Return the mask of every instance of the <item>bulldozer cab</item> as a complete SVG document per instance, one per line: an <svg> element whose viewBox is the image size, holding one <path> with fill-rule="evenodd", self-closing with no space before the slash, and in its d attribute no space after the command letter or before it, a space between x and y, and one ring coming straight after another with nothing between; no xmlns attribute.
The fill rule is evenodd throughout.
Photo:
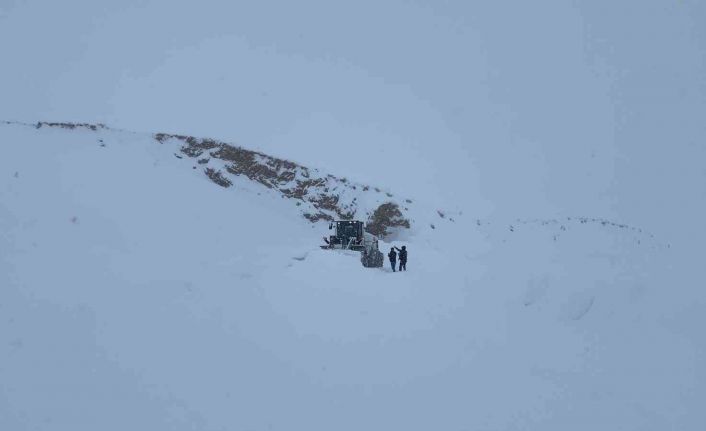
<svg viewBox="0 0 706 431"><path fill-rule="evenodd" d="M330 224L330 229L335 229L335 237L348 242L349 239L353 238L357 241L361 240L363 236L363 222L359 221L335 221Z"/></svg>

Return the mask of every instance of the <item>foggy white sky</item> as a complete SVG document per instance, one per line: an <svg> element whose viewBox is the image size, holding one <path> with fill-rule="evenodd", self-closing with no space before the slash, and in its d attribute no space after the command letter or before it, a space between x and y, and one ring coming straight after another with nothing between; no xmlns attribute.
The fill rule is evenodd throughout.
<svg viewBox="0 0 706 431"><path fill-rule="evenodd" d="M694 0L504 1L199 1L136 0L120 1L70 0L64 1L0 0L0 120L50 120L98 122L132 130L177 132L216 137L325 168L335 173L403 190L433 185L442 201L455 198L461 207L483 215L493 211L522 215L601 215L654 228L669 214L698 220L706 204L706 150L706 2ZM364 162L380 173L375 178L360 178L356 166ZM467 196L459 196L455 184L466 184Z"/></svg>

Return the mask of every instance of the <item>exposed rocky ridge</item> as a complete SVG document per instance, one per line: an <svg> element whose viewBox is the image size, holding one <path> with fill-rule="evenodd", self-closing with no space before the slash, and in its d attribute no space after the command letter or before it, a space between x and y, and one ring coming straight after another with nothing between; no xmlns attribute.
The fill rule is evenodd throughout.
<svg viewBox="0 0 706 431"><path fill-rule="evenodd" d="M560 241L564 236L586 228L598 228L595 232L602 230L611 230L613 235L628 239L636 244L659 249L670 249L670 244L661 241L650 232L642 228L597 217L568 217L541 219L515 219L511 221L496 221L475 219L476 228L487 235L498 236L509 239L513 236L534 228L539 227L554 241Z"/></svg>
<svg viewBox="0 0 706 431"><path fill-rule="evenodd" d="M38 129L44 126L51 127L55 127L67 129L72 130L77 128L81 128L88 129L93 131L97 131L99 129L109 129L103 124L76 123L54 122L40 122L42 121L36 123L35 127Z"/></svg>
<svg viewBox="0 0 706 431"><path fill-rule="evenodd" d="M158 133L153 136L160 144L175 144L179 146L178 156L184 155L197 161L203 168L206 175L217 184L227 188L234 184L234 177L243 176L279 193L284 197L295 200L303 216L311 222L358 218L368 221L368 230L375 235L384 236L397 228L410 228L410 220L403 214L408 208L395 201L392 194L367 185L353 183L346 179L323 173L291 161L270 156L263 153L242 148L212 139L162 133ZM407 198L403 204L408 205L413 202Z"/></svg>
<svg viewBox="0 0 706 431"><path fill-rule="evenodd" d="M352 182L345 178L338 177L284 159L278 158L213 139L165 133L156 133L152 137L162 145L174 145L178 148L174 156L185 160L194 159L196 163L192 168L199 169L212 181L222 187L237 187L236 178L243 177L274 191L283 197L293 200L301 215L312 222L340 219L359 219L368 222L370 232L383 237L397 229L411 228L409 218L406 214L412 201L408 199L398 202L392 193L385 192L379 188ZM102 130L114 130L102 124L59 122L38 122L33 124L5 121L4 124L18 124L37 128L50 127L70 130L83 129L95 132Z"/></svg>
<svg viewBox="0 0 706 431"><path fill-rule="evenodd" d="M383 238L399 229L410 229L412 221L408 215L409 208L415 203L409 199L397 199L394 195L379 188L353 182L293 162L212 139L162 133L157 133L152 136L159 144L176 146L175 156L186 161L194 161L190 166L195 169L199 169L212 181L223 188L238 187L237 178L244 177L275 192L285 198L291 199L303 217L312 222L354 218L366 221L368 231ZM510 235L525 226L543 226L550 229L555 240L569 229L583 225L598 225L605 228L617 229L633 233L637 242L656 239L652 234L640 228L602 218L586 217L567 217L558 219L518 219L500 224L485 220L476 220L477 229L485 230L493 225L496 230ZM36 128L57 128L69 130L81 129L92 132L109 131L121 131L101 124L54 122L25 123L1 120L1 124L13 124ZM437 210L438 223L453 223L459 214ZM438 225L432 222L429 227L434 230Z"/></svg>

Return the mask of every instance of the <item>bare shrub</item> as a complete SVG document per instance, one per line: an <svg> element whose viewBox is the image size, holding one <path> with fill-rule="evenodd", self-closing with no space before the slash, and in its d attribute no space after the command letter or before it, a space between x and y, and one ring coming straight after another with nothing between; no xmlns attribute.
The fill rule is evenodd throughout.
<svg viewBox="0 0 706 431"><path fill-rule="evenodd" d="M410 228L410 224L409 220L405 219L398 204L391 202L387 202L379 206L370 217L366 225L366 231L379 237L384 237L390 233L390 229L398 227L406 228Z"/></svg>

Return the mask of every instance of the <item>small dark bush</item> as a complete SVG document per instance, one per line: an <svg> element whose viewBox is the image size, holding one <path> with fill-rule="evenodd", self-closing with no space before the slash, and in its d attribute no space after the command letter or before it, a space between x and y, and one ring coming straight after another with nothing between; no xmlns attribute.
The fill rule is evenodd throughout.
<svg viewBox="0 0 706 431"><path fill-rule="evenodd" d="M389 234L391 228L410 228L410 222L403 215L398 205L392 202L388 202L379 206L373 213L366 225L366 231L379 237L384 237Z"/></svg>

